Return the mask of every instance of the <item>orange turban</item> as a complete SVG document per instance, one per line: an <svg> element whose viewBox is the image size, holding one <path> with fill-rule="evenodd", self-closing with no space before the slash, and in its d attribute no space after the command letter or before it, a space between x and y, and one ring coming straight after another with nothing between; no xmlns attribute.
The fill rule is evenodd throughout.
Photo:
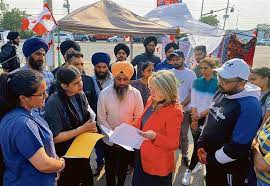
<svg viewBox="0 0 270 186"><path fill-rule="evenodd" d="M115 77L121 73L125 74L130 80L134 72L134 70L133 65L131 63L124 61L120 61L122 62L117 62L112 64L111 70L114 77Z"/></svg>

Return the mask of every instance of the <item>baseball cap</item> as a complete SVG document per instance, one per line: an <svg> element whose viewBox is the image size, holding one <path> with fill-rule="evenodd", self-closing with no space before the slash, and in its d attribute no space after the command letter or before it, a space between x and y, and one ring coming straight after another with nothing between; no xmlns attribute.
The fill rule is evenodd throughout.
<svg viewBox="0 0 270 186"><path fill-rule="evenodd" d="M184 54L181 50L177 49L178 50L174 50L168 57L169 61L172 57L176 56L184 58Z"/></svg>
<svg viewBox="0 0 270 186"><path fill-rule="evenodd" d="M218 74L220 76L225 79L240 78L244 80L248 80L248 78L250 74L250 70L248 65L243 59L235 58L230 60L229 60L222 65L222 67L214 69Z"/></svg>

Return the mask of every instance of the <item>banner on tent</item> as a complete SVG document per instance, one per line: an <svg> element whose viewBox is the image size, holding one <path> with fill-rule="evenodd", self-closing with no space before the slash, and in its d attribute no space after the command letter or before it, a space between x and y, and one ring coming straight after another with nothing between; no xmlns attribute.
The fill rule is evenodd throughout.
<svg viewBox="0 0 270 186"><path fill-rule="evenodd" d="M157 0L157 8L159 6L173 4L178 3L182 3L182 0Z"/></svg>

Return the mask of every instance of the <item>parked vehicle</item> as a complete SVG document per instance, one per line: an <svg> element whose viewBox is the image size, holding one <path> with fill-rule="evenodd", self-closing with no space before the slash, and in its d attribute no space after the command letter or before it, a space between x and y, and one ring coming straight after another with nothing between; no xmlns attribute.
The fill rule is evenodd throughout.
<svg viewBox="0 0 270 186"><path fill-rule="evenodd" d="M90 42L96 42L96 38L93 37L93 35L88 35L88 38Z"/></svg>
<svg viewBox="0 0 270 186"><path fill-rule="evenodd" d="M125 40L123 36L114 36L109 38L108 37L107 42L123 42Z"/></svg>
<svg viewBox="0 0 270 186"><path fill-rule="evenodd" d="M114 35L104 34L95 34L91 37L93 37L93 39L98 40L106 40Z"/></svg>
<svg viewBox="0 0 270 186"><path fill-rule="evenodd" d="M71 40L74 41L74 36L73 38L72 34L64 32L59 32L61 33L56 32L58 33L54 33L53 35L55 43L56 42L62 42L67 40ZM60 37L60 41L59 39ZM58 36L59 35L59 38Z"/></svg>
<svg viewBox="0 0 270 186"><path fill-rule="evenodd" d="M74 40L77 41L89 41L89 38L87 34L73 33Z"/></svg>
<svg viewBox="0 0 270 186"><path fill-rule="evenodd" d="M270 46L270 38L266 38L258 40L257 45L268 46Z"/></svg>

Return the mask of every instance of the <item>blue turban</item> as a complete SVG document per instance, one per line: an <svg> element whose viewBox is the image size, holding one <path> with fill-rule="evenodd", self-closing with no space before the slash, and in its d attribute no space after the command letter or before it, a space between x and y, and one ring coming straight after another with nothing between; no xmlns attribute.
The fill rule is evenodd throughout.
<svg viewBox="0 0 270 186"><path fill-rule="evenodd" d="M92 59L92 63L94 66L101 62L104 63L105 63L109 66L111 59L109 54L101 52L100 52L93 54Z"/></svg>
<svg viewBox="0 0 270 186"><path fill-rule="evenodd" d="M22 50L25 57L28 57L35 52L40 49L43 48L45 51L46 53L48 50L48 46L46 42L42 39L37 37L33 37L31 38L26 40L23 45Z"/></svg>

